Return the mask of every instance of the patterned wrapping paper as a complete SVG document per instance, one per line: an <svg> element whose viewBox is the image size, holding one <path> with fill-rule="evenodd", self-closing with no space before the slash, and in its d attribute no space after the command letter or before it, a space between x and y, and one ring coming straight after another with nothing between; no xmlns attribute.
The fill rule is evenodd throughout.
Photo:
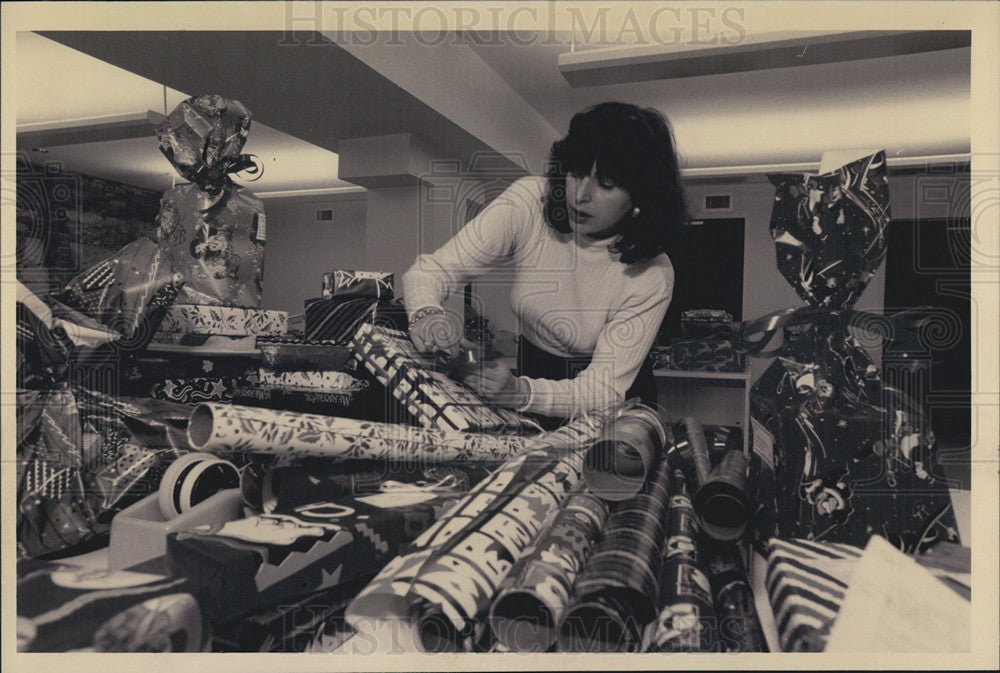
<svg viewBox="0 0 1000 673"><path fill-rule="evenodd" d="M498 591L489 611L489 621L495 638L505 651L534 652L548 651L556 641L558 626L569 603L574 581L584 565L608 515L608 507L604 500L578 487L528 553L515 563Z"/></svg>
<svg viewBox="0 0 1000 673"><path fill-rule="evenodd" d="M209 628L199 606L193 585L184 578L168 578L155 574L74 567L54 563L33 562L18 570L17 594L17 648L19 652L57 652L80 651L116 652L202 652L208 642Z"/></svg>
<svg viewBox="0 0 1000 673"><path fill-rule="evenodd" d="M625 410L613 419L604 430L599 440L586 453L583 475L590 491L608 501L622 501L637 494L658 462L670 434L669 423L664 409L654 409L645 405L639 405Z"/></svg>
<svg viewBox="0 0 1000 673"><path fill-rule="evenodd" d="M183 288L184 282L182 276L173 266L172 261L162 248L149 238L142 237L72 279L58 297L59 301L110 327L122 336L118 345L125 350L140 350L148 344Z"/></svg>
<svg viewBox="0 0 1000 673"><path fill-rule="evenodd" d="M699 525L686 478L682 470L676 468L673 473L673 494L670 501L665 534L667 539L663 549L659 573L658 613L656 619L647 626L643 635L642 650L648 652L703 652L718 651L719 639L710 581L703 571L699 551Z"/></svg>
<svg viewBox="0 0 1000 673"><path fill-rule="evenodd" d="M754 595L738 552L735 546L716 546L707 550L705 564L711 585L719 639L724 652L768 652L767 643L754 601Z"/></svg>
<svg viewBox="0 0 1000 673"><path fill-rule="evenodd" d="M356 365L351 348L329 340L309 340L299 337L286 336L282 337L269 336L257 338L257 345L264 365L273 371L353 371Z"/></svg>
<svg viewBox="0 0 1000 673"><path fill-rule="evenodd" d="M261 385L286 388L296 388L322 390L348 393L359 392L368 388L368 383L344 372L334 371L314 371L276 372L262 367L258 372L258 380Z"/></svg>
<svg viewBox="0 0 1000 673"><path fill-rule="evenodd" d="M671 487L669 463L662 453L656 467L638 494L616 505L609 516L591 556L574 583L572 600L560 627L558 645L559 651L632 651L639 645L643 628L656 617L657 576L664 539L665 516Z"/></svg>
<svg viewBox="0 0 1000 673"><path fill-rule="evenodd" d="M254 309L209 305L175 304L169 308L163 318L158 331L164 333L200 334L230 336L282 335L288 332L288 314L284 311Z"/></svg>
<svg viewBox="0 0 1000 673"><path fill-rule="evenodd" d="M256 337L250 336L202 335L197 334L158 332L153 336L147 352L161 352L180 353L190 355L242 355L253 356L257 354L256 345Z"/></svg>
<svg viewBox="0 0 1000 673"><path fill-rule="evenodd" d="M155 356L145 355L123 359L121 363L121 383L139 390L147 389L149 385L170 379L206 377L243 378L259 369L260 360L256 357L248 355L231 355L227 356L178 354Z"/></svg>
<svg viewBox="0 0 1000 673"><path fill-rule="evenodd" d="M223 622L289 602L305 595L375 574L396 555L401 547L425 530L458 499L459 495L413 491L408 494L380 493L352 498L337 498L297 507L288 513L263 514L218 525L200 527L186 532L170 534L167 540L167 564L171 574L188 578L206 593L203 606L213 622Z"/></svg>
<svg viewBox="0 0 1000 673"><path fill-rule="evenodd" d="M328 299L322 298L306 299L305 304L305 337L310 340L325 340L346 346L361 324L374 322L379 300L368 297L337 297Z"/></svg>
<svg viewBox="0 0 1000 673"><path fill-rule="evenodd" d="M745 360L743 355L735 351L731 339L700 338L698 339L672 339L669 346L658 348L654 355L654 367L672 370L696 371L741 372L745 370Z"/></svg>
<svg viewBox="0 0 1000 673"><path fill-rule="evenodd" d="M392 300L394 296L394 274L390 272L374 271L337 270L333 272L323 274L322 298L329 298L343 296L372 297L385 300Z"/></svg>
<svg viewBox="0 0 1000 673"><path fill-rule="evenodd" d="M188 448L183 429L190 412L188 407L164 401L113 397L78 388L35 394L18 400L20 419L33 422L32 427L19 428L22 439L18 446L17 536L18 548L23 554L33 557L56 552L67 553L110 533L110 520L117 512L153 492L166 465Z"/></svg>
<svg viewBox="0 0 1000 673"><path fill-rule="evenodd" d="M308 414L322 415L356 419L364 419L369 417L371 396L367 390L345 392L271 386L264 386L256 384L236 385L233 391L231 401L236 405Z"/></svg>
<svg viewBox="0 0 1000 673"><path fill-rule="evenodd" d="M189 442L198 450L224 455L243 452L277 455L286 464L308 458L388 460L394 463L460 461L501 461L525 449L530 437L463 432L454 430L435 430L395 424L233 405L207 403L199 406L192 412L188 430Z"/></svg>
<svg viewBox="0 0 1000 673"><path fill-rule="evenodd" d="M374 325L365 324L360 326L352 341L356 357L424 427L464 430L516 431L521 432L540 429L536 423L521 413L494 405L442 372L433 371L433 361L420 355L412 346L406 333Z"/></svg>
<svg viewBox="0 0 1000 673"><path fill-rule="evenodd" d="M347 622L358 631L376 622L391 622L393 636L412 647L429 651L472 650L484 635L485 618L492 599L504 578L579 479L585 447L596 439L608 416L596 415L591 419L583 419L530 441L526 452L512 458L477 486L429 530L414 541L406 553L391 561L347 609Z"/></svg>
<svg viewBox="0 0 1000 673"><path fill-rule="evenodd" d="M245 380L241 378L223 377L194 377L181 379L170 379L150 385L148 395L156 399L167 400L187 404L194 404L206 402L226 402L232 400L234 392Z"/></svg>
<svg viewBox="0 0 1000 673"><path fill-rule="evenodd" d="M724 339L732 335L734 327L733 316L726 311L718 309L695 309L682 312L680 319L681 330L684 335L699 339Z"/></svg>

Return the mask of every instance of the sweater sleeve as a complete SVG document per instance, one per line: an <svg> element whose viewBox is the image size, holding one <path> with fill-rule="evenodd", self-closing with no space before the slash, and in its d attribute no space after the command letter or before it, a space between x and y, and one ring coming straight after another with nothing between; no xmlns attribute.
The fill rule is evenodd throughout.
<svg viewBox="0 0 1000 673"><path fill-rule="evenodd" d="M604 408L622 402L626 393L633 383L647 355L671 300L674 278L672 267L668 264L658 273L646 292L630 296L611 315L599 334L593 357L589 366L572 379L557 380L520 377L527 381L530 392L529 400L520 410L548 416L568 417L592 410Z"/></svg>
<svg viewBox="0 0 1000 673"><path fill-rule="evenodd" d="M409 315L426 306L438 306L473 279L512 258L530 233L532 221L541 211L541 184L539 178L529 177L517 180L462 228L453 238L432 254L421 254L402 277L403 300Z"/></svg>

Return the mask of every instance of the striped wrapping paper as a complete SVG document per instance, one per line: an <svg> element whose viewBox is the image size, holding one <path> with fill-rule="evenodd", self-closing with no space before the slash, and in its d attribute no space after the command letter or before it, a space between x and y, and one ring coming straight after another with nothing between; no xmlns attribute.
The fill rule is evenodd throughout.
<svg viewBox="0 0 1000 673"><path fill-rule="evenodd" d="M305 301L305 337L310 340L326 340L343 345L347 344L360 325L373 322L378 308L378 299L367 297L350 298L339 297L335 298L316 298Z"/></svg>
<svg viewBox="0 0 1000 673"><path fill-rule="evenodd" d="M863 550L847 544L814 542L801 539L771 539L767 564L766 585L778 632L780 645L783 651L821 651L825 646L829 630L839 611L856 564Z"/></svg>
<svg viewBox="0 0 1000 673"><path fill-rule="evenodd" d="M356 357L425 428L447 428L471 431L523 431L540 427L523 414L494 405L443 373L432 370L433 362L419 354L412 346L406 333L376 325L364 324L359 327L352 341Z"/></svg>

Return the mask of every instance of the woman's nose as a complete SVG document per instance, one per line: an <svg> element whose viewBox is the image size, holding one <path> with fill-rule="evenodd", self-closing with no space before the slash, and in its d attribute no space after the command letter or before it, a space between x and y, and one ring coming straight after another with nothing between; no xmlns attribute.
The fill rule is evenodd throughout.
<svg viewBox="0 0 1000 673"><path fill-rule="evenodd" d="M576 200L578 203L590 201L592 186L592 179L588 176L579 177L576 184Z"/></svg>

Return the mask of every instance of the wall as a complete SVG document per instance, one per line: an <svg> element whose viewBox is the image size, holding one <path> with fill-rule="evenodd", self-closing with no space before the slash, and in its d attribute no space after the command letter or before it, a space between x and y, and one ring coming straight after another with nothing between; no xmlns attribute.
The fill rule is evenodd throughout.
<svg viewBox="0 0 1000 673"><path fill-rule="evenodd" d="M339 268L366 268L366 222L367 214L365 194L352 194L344 197L280 198L265 199L264 203L268 226L265 253L264 286L262 308L287 311L291 314L303 313L305 299L321 296L323 273ZM315 222L318 209L333 209L333 222Z"/></svg>

